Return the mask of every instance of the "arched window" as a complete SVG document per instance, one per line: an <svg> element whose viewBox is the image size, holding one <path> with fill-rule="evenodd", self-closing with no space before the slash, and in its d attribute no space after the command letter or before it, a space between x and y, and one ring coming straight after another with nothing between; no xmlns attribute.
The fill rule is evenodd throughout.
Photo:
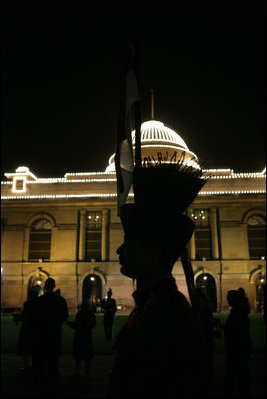
<svg viewBox="0 0 267 399"><path fill-rule="evenodd" d="M262 257L262 256L266 257L266 225L265 221L262 216L257 215L253 215L248 219L247 224L248 239L249 249L249 255L251 259L258 259Z"/></svg>
<svg viewBox="0 0 267 399"><path fill-rule="evenodd" d="M208 301L210 309L213 313L217 311L217 296L216 283L214 278L211 274L207 273L201 273L196 279L196 287L200 289L201 291L205 296Z"/></svg>
<svg viewBox="0 0 267 399"><path fill-rule="evenodd" d="M96 311L97 306L100 302L101 304L102 296L102 282L100 277L94 274L91 274L87 275L83 282L83 293L82 297L84 302L85 300L89 302L93 311Z"/></svg>
<svg viewBox="0 0 267 399"><path fill-rule="evenodd" d="M42 218L43 219L39 219L33 223L30 230L29 251L29 261L36 261L39 259L43 258L43 260L50 260L51 243L51 239L52 227L50 222L46 219Z"/></svg>
<svg viewBox="0 0 267 399"><path fill-rule="evenodd" d="M44 275L40 274L39 276L36 275L31 277L28 283L28 289L27 296L28 300L30 297L30 293L33 287L38 286L39 286L39 296L43 294L44 292L44 288L46 277L45 279Z"/></svg>
<svg viewBox="0 0 267 399"><path fill-rule="evenodd" d="M256 278L255 280L256 296L256 312L263 313L264 313L264 294L266 282L264 275L261 273L259 273Z"/></svg>

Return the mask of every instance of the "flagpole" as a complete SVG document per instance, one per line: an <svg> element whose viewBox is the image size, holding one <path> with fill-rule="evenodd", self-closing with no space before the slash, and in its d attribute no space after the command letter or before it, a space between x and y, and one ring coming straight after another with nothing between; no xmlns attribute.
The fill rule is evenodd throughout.
<svg viewBox="0 0 267 399"><path fill-rule="evenodd" d="M152 87L150 91L151 91L151 120L154 120L154 90Z"/></svg>

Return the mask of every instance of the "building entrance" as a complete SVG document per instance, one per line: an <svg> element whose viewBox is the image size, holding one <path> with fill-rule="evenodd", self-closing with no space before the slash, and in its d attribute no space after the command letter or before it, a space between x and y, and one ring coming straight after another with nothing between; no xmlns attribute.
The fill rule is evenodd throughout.
<svg viewBox="0 0 267 399"><path fill-rule="evenodd" d="M260 273L259 273L256 278L255 280L256 294L256 312L261 313L265 312L264 311L264 292L266 288L265 286L266 284L264 276Z"/></svg>
<svg viewBox="0 0 267 399"><path fill-rule="evenodd" d="M33 287L38 286L40 287L39 296L44 294L44 287L47 276L45 277L42 275L34 275L36 276L32 276L29 280L28 285L27 295L27 299L29 299L30 295L30 293Z"/></svg>
<svg viewBox="0 0 267 399"><path fill-rule="evenodd" d="M202 293L206 296L210 304L212 312L216 312L217 310L217 295L216 284L215 280L213 276L207 273L203 273L196 277L196 287L200 289Z"/></svg>
<svg viewBox="0 0 267 399"><path fill-rule="evenodd" d="M96 310L100 303L101 305L102 293L102 282L100 277L94 274L90 274L84 279L83 286L83 293L82 295L83 301L85 300L89 302L93 311L97 311Z"/></svg>

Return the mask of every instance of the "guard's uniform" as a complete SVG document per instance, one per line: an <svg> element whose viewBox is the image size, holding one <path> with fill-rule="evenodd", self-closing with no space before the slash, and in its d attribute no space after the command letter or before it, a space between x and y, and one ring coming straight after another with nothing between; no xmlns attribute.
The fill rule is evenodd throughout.
<svg viewBox="0 0 267 399"><path fill-rule="evenodd" d="M198 326L190 305L182 293L178 291L174 278L170 274L161 278L147 289L142 291L135 291L133 295L136 305L127 322L118 335L115 345L116 352L110 380L108 397L163 398L183 398L198 397L199 387L198 379L200 364L200 336Z"/></svg>

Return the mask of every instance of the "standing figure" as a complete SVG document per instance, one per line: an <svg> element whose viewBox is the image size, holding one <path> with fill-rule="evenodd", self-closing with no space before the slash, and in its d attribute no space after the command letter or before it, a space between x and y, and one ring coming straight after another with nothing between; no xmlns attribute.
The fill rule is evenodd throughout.
<svg viewBox="0 0 267 399"><path fill-rule="evenodd" d="M205 396L209 396L211 393L211 389L213 377L214 361L214 329L216 321L214 319L211 305L206 295L202 292L200 288L197 288L196 290L198 297L198 301L199 321L201 329L201 333L203 350L205 354L203 357L203 370L205 370L206 379L205 384Z"/></svg>
<svg viewBox="0 0 267 399"><path fill-rule="evenodd" d="M240 307L243 309L246 314L249 314L250 312L250 305L244 289L241 287L239 288L238 288L237 292L239 296Z"/></svg>
<svg viewBox="0 0 267 399"><path fill-rule="evenodd" d="M30 369L30 358L32 355L32 343L33 337L32 324L30 318L32 309L40 291L40 286L32 286L29 295L29 299L24 303L22 311L19 315L14 315L14 322L17 323L21 320L21 328L19 334L17 348L17 355L22 356L23 360L23 365L20 369L20 371L26 371Z"/></svg>
<svg viewBox="0 0 267 399"><path fill-rule="evenodd" d="M76 364L74 376L80 376L81 368L82 360L85 364L84 374L86 377L90 377L91 365L91 360L93 357L93 351L92 334L91 330L96 326L96 318L94 313L90 310L88 302L83 301L80 309L76 315L75 322L66 322L70 327L75 328L74 340L73 347L73 356L75 360Z"/></svg>
<svg viewBox="0 0 267 399"><path fill-rule="evenodd" d="M250 333L250 321L248 315L240 305L240 300L238 292L233 290L227 292L228 303L231 308L230 313L226 321L224 328L224 340L226 360L226 364L225 387L227 395L231 395L234 390L234 384L237 380L239 384L239 393L242 398L250 398L249 360L252 347Z"/></svg>
<svg viewBox="0 0 267 399"><path fill-rule="evenodd" d="M58 366L59 356L61 352L61 331L63 322L68 319L68 309L66 301L64 298L53 291L55 287L55 280L52 278L48 278L45 283L45 292L42 296L38 297L34 305L31 320L33 324L34 333L33 346L33 364L35 383L39 386L43 386L51 392L53 388L54 382L58 372Z"/></svg>
<svg viewBox="0 0 267 399"><path fill-rule="evenodd" d="M136 280L137 288L133 295L135 306L126 323L117 336L115 344L115 356L110 378L108 398L199 398L203 387L202 360L202 341L200 327L196 319L191 306L183 293L179 291L172 273L173 266L184 250L193 233L194 223L189 217L183 214L205 182L190 168L160 163L156 166L151 162L148 166L134 169L133 184L135 203L122 205L119 209L124 232L124 242L117 250L123 275Z"/></svg>
<svg viewBox="0 0 267 399"><path fill-rule="evenodd" d="M112 339L113 331L113 325L117 309L116 302L116 300L112 298L112 292L111 288L109 288L106 299L104 299L102 307L103 307L104 311L103 324L104 324L105 336L106 340L110 340Z"/></svg>

